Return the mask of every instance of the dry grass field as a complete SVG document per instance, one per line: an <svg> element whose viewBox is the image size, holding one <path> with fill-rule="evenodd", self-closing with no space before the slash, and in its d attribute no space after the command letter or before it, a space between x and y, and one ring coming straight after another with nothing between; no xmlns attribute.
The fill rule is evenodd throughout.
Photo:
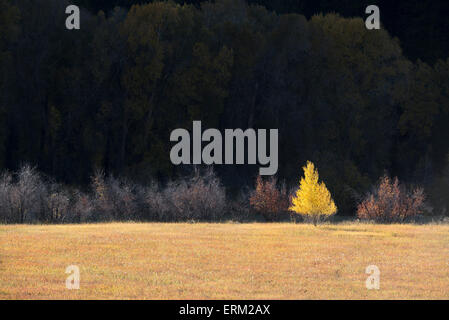
<svg viewBox="0 0 449 320"><path fill-rule="evenodd" d="M0 226L0 299L431 299L449 299L449 225L392 225L340 224L319 226L291 224L164 224L112 223L106 224L42 226L38 225L22 225ZM65 268L70 265L78 265L81 273L80 290L68 290L65 286ZM367 266L374 264L380 268L380 290L368 290L365 285Z"/></svg>

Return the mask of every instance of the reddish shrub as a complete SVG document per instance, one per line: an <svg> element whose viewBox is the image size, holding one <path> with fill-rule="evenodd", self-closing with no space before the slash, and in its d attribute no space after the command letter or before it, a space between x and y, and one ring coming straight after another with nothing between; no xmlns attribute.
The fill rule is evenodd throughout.
<svg viewBox="0 0 449 320"><path fill-rule="evenodd" d="M272 221L277 220L283 212L287 212L289 205L289 200L285 186L282 186L280 191L277 186L277 181L275 177L272 177L265 181L258 175L256 182L256 188L251 195L250 200L250 204L253 209L257 212L262 214L267 220Z"/></svg>
<svg viewBox="0 0 449 320"><path fill-rule="evenodd" d="M383 176L380 181L379 184L374 191L368 194L358 206L357 213L358 217L362 219L367 219L385 223L398 222L402 222L407 218L415 216L421 213L424 207L425 196L422 188L417 188L412 191L407 191L405 187L400 184L396 177L393 181L387 176Z"/></svg>

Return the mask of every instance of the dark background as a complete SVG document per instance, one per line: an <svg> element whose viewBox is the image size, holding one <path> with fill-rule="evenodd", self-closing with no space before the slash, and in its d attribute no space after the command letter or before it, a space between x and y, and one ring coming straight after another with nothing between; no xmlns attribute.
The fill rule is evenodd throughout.
<svg viewBox="0 0 449 320"><path fill-rule="evenodd" d="M449 2L441 0L420 1L410 0L400 0L392 1L384 0L376 1L362 0L358 1L354 0L248 0L249 4L261 5L280 14L291 13L301 14L309 18L318 13L337 13L345 17L365 17L365 8L369 5L376 5L380 8L382 23L391 35L400 39L402 48L406 56L413 60L420 59L427 62L434 62L440 58L447 58L449 50L449 38L447 34L449 29ZM73 2L85 7L94 12L101 10L107 12L118 6L129 8L132 4L144 4L152 1L132 0L113 0L109 1L103 0L78 0ZM173 2L192 4L198 7L205 1L199 0L186 1L182 0L177 0Z"/></svg>
<svg viewBox="0 0 449 320"><path fill-rule="evenodd" d="M130 9L132 4L149 1L72 1L83 7L80 31L65 30L65 0L0 1L0 169L16 170L22 163L31 163L50 176L70 185L86 186L93 171L103 167L107 173L127 176L143 184L154 178L164 182L188 172L191 168L171 166L169 132L178 127L191 128L193 120L201 120L204 128L278 128L280 136L279 177L292 186L297 183L306 160L314 161L340 208L339 214L353 214L354 193L364 193L386 172L410 184L423 184L435 209L443 208L449 191L449 70L448 1L271 1L267 0L251 1L225 0L216 3L186 2L194 5L177 6L175 2L152 4ZM217 170L230 195L236 193L244 186L252 186L258 171L258 166L220 166ZM380 7L382 30L365 30L365 7L373 3Z"/></svg>

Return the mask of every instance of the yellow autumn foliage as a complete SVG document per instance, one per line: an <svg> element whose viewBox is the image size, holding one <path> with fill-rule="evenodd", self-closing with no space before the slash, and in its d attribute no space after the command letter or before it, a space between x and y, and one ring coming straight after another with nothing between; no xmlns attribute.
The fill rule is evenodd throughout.
<svg viewBox="0 0 449 320"><path fill-rule="evenodd" d="M337 212L337 208L324 182L319 183L319 174L312 162L308 161L306 166L303 167L304 173L304 177L301 178L299 188L292 200L292 204L289 210L301 215L308 219L311 219L315 224L322 219L331 216Z"/></svg>

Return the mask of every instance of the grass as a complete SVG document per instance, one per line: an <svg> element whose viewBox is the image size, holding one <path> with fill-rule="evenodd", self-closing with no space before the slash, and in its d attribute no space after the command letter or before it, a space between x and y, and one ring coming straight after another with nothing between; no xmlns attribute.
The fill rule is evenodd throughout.
<svg viewBox="0 0 449 320"><path fill-rule="evenodd" d="M449 299L449 225L395 225L339 224L317 226L296 224L174 224L111 223L105 224L45 226L41 225L0 225L0 299ZM81 273L80 290L65 289L65 268L70 265L78 265ZM368 276L365 272L366 267L373 264L380 268L380 290L368 290L364 284Z"/></svg>

